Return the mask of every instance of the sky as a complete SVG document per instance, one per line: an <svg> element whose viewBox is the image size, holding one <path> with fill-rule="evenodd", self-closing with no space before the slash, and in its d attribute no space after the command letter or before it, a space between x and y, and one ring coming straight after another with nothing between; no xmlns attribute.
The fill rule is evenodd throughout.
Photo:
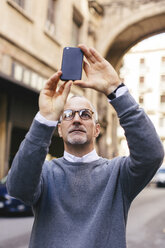
<svg viewBox="0 0 165 248"><path fill-rule="evenodd" d="M150 49L165 48L165 33L163 33L161 34L155 35L140 42L131 49L131 51L144 50L142 49L146 50Z"/></svg>

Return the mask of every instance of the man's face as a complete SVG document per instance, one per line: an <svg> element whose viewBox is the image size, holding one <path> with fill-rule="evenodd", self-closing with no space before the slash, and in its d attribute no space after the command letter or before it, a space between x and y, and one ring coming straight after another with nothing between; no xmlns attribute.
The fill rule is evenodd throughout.
<svg viewBox="0 0 165 248"><path fill-rule="evenodd" d="M81 119L77 112L72 120L62 120L58 127L59 134L63 139L65 147L66 150L67 146L73 145L71 146L80 145L88 145L90 150L94 148L94 142L95 138L99 135L100 129L100 125L95 123L94 115L92 115L90 119L86 120ZM72 110L77 111L83 109L88 109L92 111L92 107L90 103L87 99L79 97L74 97L69 100L66 104L64 108L64 110Z"/></svg>

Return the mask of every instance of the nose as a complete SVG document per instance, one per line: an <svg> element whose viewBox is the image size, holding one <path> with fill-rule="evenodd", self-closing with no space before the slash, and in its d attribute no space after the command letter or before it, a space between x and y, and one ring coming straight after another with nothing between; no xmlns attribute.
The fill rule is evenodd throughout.
<svg viewBox="0 0 165 248"><path fill-rule="evenodd" d="M76 112L74 118L73 117L73 122L79 122L80 124L81 120L81 119L78 113L79 112Z"/></svg>

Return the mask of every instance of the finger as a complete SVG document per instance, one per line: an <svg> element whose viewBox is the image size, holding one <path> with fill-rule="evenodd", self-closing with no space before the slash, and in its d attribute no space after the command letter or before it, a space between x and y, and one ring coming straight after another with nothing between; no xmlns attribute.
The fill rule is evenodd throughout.
<svg viewBox="0 0 165 248"><path fill-rule="evenodd" d="M88 83L82 80L77 80L73 82L73 85L79 86L83 88L90 88L88 84L86 84Z"/></svg>
<svg viewBox="0 0 165 248"><path fill-rule="evenodd" d="M59 95L62 95L62 93L65 99L66 99L70 91L73 81L69 80L71 81L68 81L62 84L59 89L58 92Z"/></svg>
<svg viewBox="0 0 165 248"><path fill-rule="evenodd" d="M90 49L86 46L83 44L81 44L77 46L81 49L89 63L95 63L96 61L95 57L94 57L90 51Z"/></svg>
<svg viewBox="0 0 165 248"><path fill-rule="evenodd" d="M72 82L71 80L67 82L64 88L63 94L65 99L65 103L66 101L71 89L72 84L73 86L73 80Z"/></svg>
<svg viewBox="0 0 165 248"><path fill-rule="evenodd" d="M90 68L89 64L85 61L83 63L83 68L87 76L88 76L88 73Z"/></svg>
<svg viewBox="0 0 165 248"><path fill-rule="evenodd" d="M46 89L55 91L57 87L57 85L59 81L60 77L62 73L62 71L58 71L50 77L46 83L44 88Z"/></svg>
<svg viewBox="0 0 165 248"><path fill-rule="evenodd" d="M95 58L96 60L100 62L103 61L103 58L100 53L99 53L93 48L91 48L89 49L91 53Z"/></svg>

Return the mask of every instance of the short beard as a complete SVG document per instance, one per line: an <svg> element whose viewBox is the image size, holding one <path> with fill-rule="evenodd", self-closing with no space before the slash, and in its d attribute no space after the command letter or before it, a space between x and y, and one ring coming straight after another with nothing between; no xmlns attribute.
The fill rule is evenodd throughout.
<svg viewBox="0 0 165 248"><path fill-rule="evenodd" d="M69 144L74 145L85 145L83 144L87 143L87 137L68 137L67 141L68 141Z"/></svg>

